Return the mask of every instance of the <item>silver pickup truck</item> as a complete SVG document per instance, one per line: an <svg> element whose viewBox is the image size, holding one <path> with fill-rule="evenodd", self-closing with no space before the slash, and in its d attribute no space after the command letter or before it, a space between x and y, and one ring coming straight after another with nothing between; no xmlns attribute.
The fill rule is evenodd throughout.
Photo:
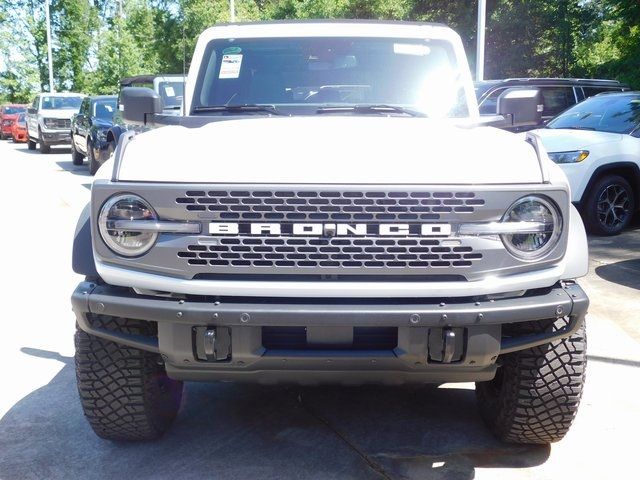
<svg viewBox="0 0 640 480"><path fill-rule="evenodd" d="M52 145L71 145L70 130L72 116L78 112L84 96L76 93L43 93L37 94L27 111L28 150L35 150L38 145L41 153L49 153Z"/></svg>
<svg viewBox="0 0 640 480"><path fill-rule="evenodd" d="M460 36L447 27L432 24L319 21L220 25L203 32L198 41L185 88L185 116L164 115L161 97L151 89L125 87L121 96L124 120L157 128L121 136L114 156L100 168L93 183L91 202L79 222L74 247L74 271L87 276L71 297L77 320L76 359L79 394L88 421L99 436L112 440L153 439L165 432L178 412L185 380L315 384L412 383L475 382L481 416L500 439L522 443L549 443L563 438L576 414L583 386L586 351L584 320L589 300L574 280L587 273L587 244L583 224L572 203L565 175L547 156L535 135L519 136L482 124ZM541 113L536 91L518 90L503 93L497 110L511 122L526 121L526 112Z"/></svg>

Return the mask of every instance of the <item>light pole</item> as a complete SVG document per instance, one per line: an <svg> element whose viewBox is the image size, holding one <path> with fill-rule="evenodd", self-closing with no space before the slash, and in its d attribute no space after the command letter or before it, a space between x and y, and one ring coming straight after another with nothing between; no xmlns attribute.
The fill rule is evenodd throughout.
<svg viewBox="0 0 640 480"><path fill-rule="evenodd" d="M235 8L235 0L230 0L230 20L231 22L235 22L236 21Z"/></svg>
<svg viewBox="0 0 640 480"><path fill-rule="evenodd" d="M486 12L486 0L478 0L478 11L477 34L477 44L476 67L476 81L480 81L484 80L484 65L485 43Z"/></svg>
<svg viewBox="0 0 640 480"><path fill-rule="evenodd" d="M47 37L48 62L49 84L49 92L52 93L54 92L53 74L52 57L52 51L51 28L50 19L49 0L45 0L46 23Z"/></svg>

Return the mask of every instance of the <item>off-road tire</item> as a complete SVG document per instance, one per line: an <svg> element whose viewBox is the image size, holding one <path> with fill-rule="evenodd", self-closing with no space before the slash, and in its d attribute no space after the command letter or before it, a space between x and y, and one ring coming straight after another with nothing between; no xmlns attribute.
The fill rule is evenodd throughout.
<svg viewBox="0 0 640 480"><path fill-rule="evenodd" d="M495 380L476 383L476 395L481 415L484 421L500 440L513 443L528 444L547 444L561 440L568 431L577 412L585 379L586 357L586 333L584 323L576 333L565 339L529 349L512 353L499 358L500 364ZM516 327L512 334L524 334L559 328L566 325L567 319L559 319L542 325L538 322L526 322Z"/></svg>
<svg viewBox="0 0 640 480"><path fill-rule="evenodd" d="M71 136L71 151L72 161L73 165L79 166L82 165L84 160L84 156L79 152L76 149L73 137L73 133Z"/></svg>
<svg viewBox="0 0 640 480"><path fill-rule="evenodd" d="M39 132L39 149L40 153L45 154L49 154L51 151L51 147L44 142L41 132Z"/></svg>
<svg viewBox="0 0 640 480"><path fill-rule="evenodd" d="M182 399L183 383L167 377L160 355L121 345L90 335L77 328L75 339L76 352L75 357L77 384L81 402L84 413L95 433L102 438L117 441L140 441L157 439L169 428L177 414ZM95 326L143 336L151 334L149 322L145 322L111 317L102 317L93 320Z"/></svg>
<svg viewBox="0 0 640 480"><path fill-rule="evenodd" d="M628 181L619 175L605 175L596 181L589 192L583 210L583 216L586 228L592 234L604 236L612 236L620 233L630 225L635 209L635 201L634 192ZM607 188L618 188L624 190L628 199L628 207L621 222L615 225L607 225L602 223L599 218L598 207L600 197Z"/></svg>
<svg viewBox="0 0 640 480"><path fill-rule="evenodd" d="M89 172L93 177L100 167L100 163L96 160L94 151L93 146L90 140L87 140L87 157L89 165Z"/></svg>

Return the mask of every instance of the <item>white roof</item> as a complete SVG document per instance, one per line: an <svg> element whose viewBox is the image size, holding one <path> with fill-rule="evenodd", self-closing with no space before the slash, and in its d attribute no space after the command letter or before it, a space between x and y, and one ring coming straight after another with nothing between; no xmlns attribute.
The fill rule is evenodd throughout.
<svg viewBox="0 0 640 480"><path fill-rule="evenodd" d="M309 37L356 37L443 38L450 39L457 36L454 31L443 25L422 23L402 22L344 21L299 21L240 23L216 25L204 31L200 37L205 40L220 38Z"/></svg>

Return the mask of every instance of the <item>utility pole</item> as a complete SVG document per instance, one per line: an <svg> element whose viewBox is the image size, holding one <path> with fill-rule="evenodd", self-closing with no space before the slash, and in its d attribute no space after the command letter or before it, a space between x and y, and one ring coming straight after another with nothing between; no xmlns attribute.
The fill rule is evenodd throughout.
<svg viewBox="0 0 640 480"><path fill-rule="evenodd" d="M53 74L52 55L51 25L50 21L50 17L49 0L45 0L46 25L47 35L48 64L49 82L49 92L52 93L54 92Z"/></svg>
<svg viewBox="0 0 640 480"><path fill-rule="evenodd" d="M230 0L230 20L231 22L235 22L236 21L235 8L235 0Z"/></svg>
<svg viewBox="0 0 640 480"><path fill-rule="evenodd" d="M477 44L476 67L476 81L480 81L484 80L484 65L485 43L486 17L486 0L478 0L478 11L477 34Z"/></svg>

